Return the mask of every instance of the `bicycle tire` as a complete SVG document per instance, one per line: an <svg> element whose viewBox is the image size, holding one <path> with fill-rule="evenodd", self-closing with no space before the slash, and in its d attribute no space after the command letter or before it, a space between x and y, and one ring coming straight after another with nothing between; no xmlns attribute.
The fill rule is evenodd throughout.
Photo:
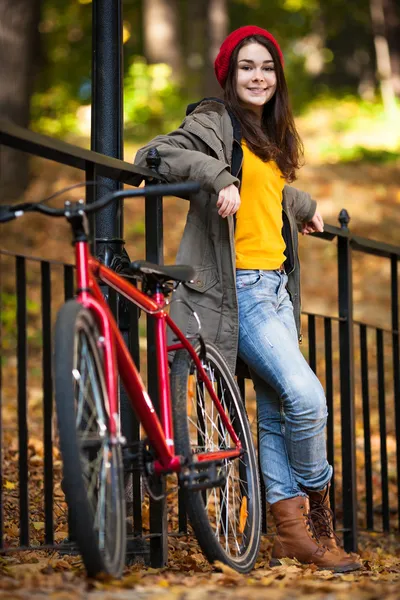
<svg viewBox="0 0 400 600"><path fill-rule="evenodd" d="M227 486L211 488L205 491L190 490L182 486L182 491L187 513L195 534L204 554L211 563L219 560L241 573L247 573L253 568L258 554L261 531L261 508L259 480L255 449L245 408L237 385L224 358L216 347L210 343L206 343L206 357L203 363L210 379L217 383L218 395L223 406L230 416L231 422L246 452L239 458L224 462L222 469L227 475ZM196 451L214 451L224 446L228 433L224 434L223 427L210 396L196 379L197 369L187 350L179 350L175 354L171 369L171 386L173 402L173 414L175 445L176 453L189 457ZM193 345L198 355L200 352L200 343ZM188 389L194 380L196 393ZM226 526L222 526L223 519Z"/></svg>
<svg viewBox="0 0 400 600"><path fill-rule="evenodd" d="M60 446L63 463L63 479L62 486L65 493L73 533L80 551L88 575L92 578L102 572L119 578L125 565L126 543L126 528L122 454L120 444L110 439L108 424L108 401L103 372L103 363L99 340L99 333L92 314L75 300L70 300L59 310L55 331L55 394Z"/></svg>

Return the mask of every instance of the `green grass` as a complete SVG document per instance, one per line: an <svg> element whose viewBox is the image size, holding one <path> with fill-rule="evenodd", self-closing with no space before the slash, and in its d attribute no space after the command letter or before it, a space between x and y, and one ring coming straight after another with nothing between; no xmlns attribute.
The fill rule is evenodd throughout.
<svg viewBox="0 0 400 600"><path fill-rule="evenodd" d="M367 102L351 96L340 99L328 98L320 98L312 103L297 121L306 149L308 162L325 163L349 163L360 162L380 164L384 164L398 160L400 156L400 103L398 103L395 113L388 115L380 102Z"/></svg>

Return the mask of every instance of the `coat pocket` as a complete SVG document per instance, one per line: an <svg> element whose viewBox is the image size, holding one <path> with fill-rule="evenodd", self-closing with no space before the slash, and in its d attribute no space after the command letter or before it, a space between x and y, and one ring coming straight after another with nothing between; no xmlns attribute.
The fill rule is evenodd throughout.
<svg viewBox="0 0 400 600"><path fill-rule="evenodd" d="M209 267L203 268L196 269L196 274L193 282L188 282L184 283L184 286L190 289L198 292L203 293L207 292L211 288L219 281L218 270L214 267Z"/></svg>

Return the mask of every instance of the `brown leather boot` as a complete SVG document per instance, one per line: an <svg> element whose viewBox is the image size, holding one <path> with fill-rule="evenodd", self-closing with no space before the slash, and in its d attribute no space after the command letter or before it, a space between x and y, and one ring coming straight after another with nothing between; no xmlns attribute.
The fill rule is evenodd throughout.
<svg viewBox="0 0 400 600"><path fill-rule="evenodd" d="M338 572L346 572L358 569L362 566L347 554L340 555L331 551L319 542L311 519L309 498L302 496L292 498L279 501L271 505L271 510L276 524L277 530L271 557L270 566L276 566L281 564L279 559L286 558L296 558L300 563L307 564L313 563L320 569L328 569Z"/></svg>
<svg viewBox="0 0 400 600"><path fill-rule="evenodd" d="M340 547L339 543L340 541L334 530L333 519L333 512L330 505L329 493L330 485L328 484L323 490L317 491L305 490L309 497L310 503L310 509L312 521L319 540L324 545L332 552L336 553L342 556L346 555L344 549ZM356 554L352 553L353 557L359 560L360 557Z"/></svg>

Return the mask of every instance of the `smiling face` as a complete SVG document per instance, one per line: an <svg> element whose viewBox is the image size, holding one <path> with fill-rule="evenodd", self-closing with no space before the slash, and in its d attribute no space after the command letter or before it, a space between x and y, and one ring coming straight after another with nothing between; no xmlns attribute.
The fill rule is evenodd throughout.
<svg viewBox="0 0 400 600"><path fill-rule="evenodd" d="M270 53L263 45L253 42L242 47L239 51L237 61L237 73L236 86L237 94L241 103L244 107L253 111L261 118L264 105L272 98L275 93L277 85L277 80L274 66L274 62Z"/></svg>

